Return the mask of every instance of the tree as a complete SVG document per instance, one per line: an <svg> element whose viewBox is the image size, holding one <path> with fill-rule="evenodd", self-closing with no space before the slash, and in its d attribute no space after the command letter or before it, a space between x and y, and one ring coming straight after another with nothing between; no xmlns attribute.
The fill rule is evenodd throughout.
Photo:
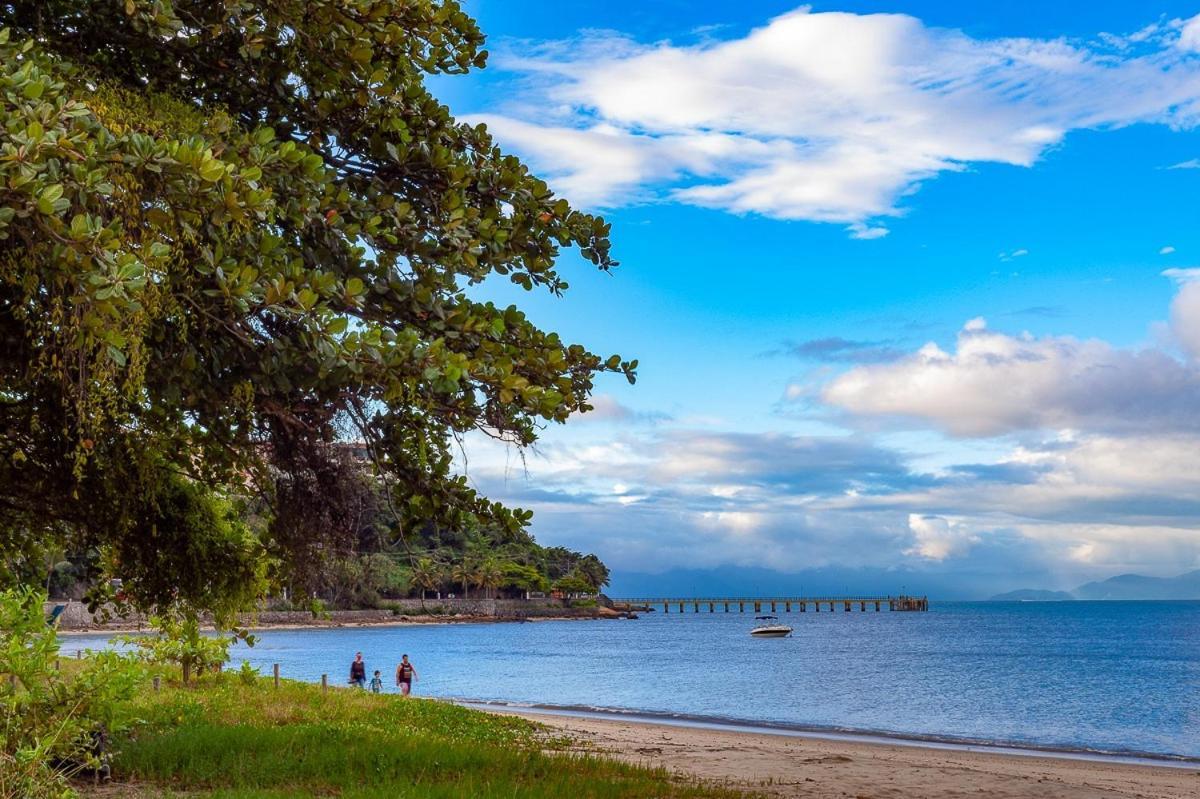
<svg viewBox="0 0 1200 799"><path fill-rule="evenodd" d="M476 568L473 561L465 558L452 566L450 573L450 578L461 586L463 598L469 598L469 587L475 580Z"/></svg>
<svg viewBox="0 0 1200 799"><path fill-rule="evenodd" d="M487 558L479 564L476 575L477 583L485 592L486 597L495 598L495 590L502 584L504 577L504 572L500 562L494 558Z"/></svg>
<svg viewBox="0 0 1200 799"><path fill-rule="evenodd" d="M559 295L568 286L555 265L562 248L573 248L602 271L614 267L606 222L575 210L494 143L484 127L459 124L425 87L426 75L457 74L485 66L484 37L456 0L8 0L0 12L0 291L0 548L9 562L36 562L40 544L52 538L72 549L100 547L132 598L145 606L185 601L204 607L243 605L268 576L286 575L353 536L356 513L337 442L349 436L363 441L399 535L430 522L451 530L478 523L515 533L531 514L487 501L451 470L453 439L475 429L525 447L534 441L538 424L585 410L596 373L634 375L637 362L600 356L534 326L519 309L478 301L471 288L492 277ZM267 498L260 530L236 524L223 504L246 493Z"/></svg>
<svg viewBox="0 0 1200 799"><path fill-rule="evenodd" d="M442 571L431 558L419 558L414 565L412 572L412 582L421 590L421 600L425 600L427 592L434 590L442 583Z"/></svg>
<svg viewBox="0 0 1200 799"><path fill-rule="evenodd" d="M597 589L587 580L576 573L572 573L555 581L553 585L554 589L569 597L580 594L593 595L597 593Z"/></svg>
<svg viewBox="0 0 1200 799"><path fill-rule="evenodd" d="M592 588L598 591L608 584L610 577L608 567L593 554L588 554L579 559L574 568L574 572L580 577L588 582Z"/></svg>
<svg viewBox="0 0 1200 799"><path fill-rule="evenodd" d="M505 562L502 567L503 575L501 587L507 589L518 591L522 593L534 591L543 592L550 590L550 581L534 567L514 562Z"/></svg>

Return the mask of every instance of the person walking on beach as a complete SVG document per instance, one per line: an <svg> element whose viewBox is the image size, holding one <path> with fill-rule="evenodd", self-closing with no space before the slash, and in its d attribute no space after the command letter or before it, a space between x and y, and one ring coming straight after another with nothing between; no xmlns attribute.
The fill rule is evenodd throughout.
<svg viewBox="0 0 1200 799"><path fill-rule="evenodd" d="M380 671L376 670L370 684L370 690L374 693L381 693L383 684Z"/></svg>
<svg viewBox="0 0 1200 799"><path fill-rule="evenodd" d="M357 652L355 658L350 667L350 677L349 682L360 688L364 688L366 684L366 669L364 660L361 652Z"/></svg>
<svg viewBox="0 0 1200 799"><path fill-rule="evenodd" d="M409 660L408 655L404 654L400 663L397 667L396 674L396 681L397 685L400 689L402 695L406 696L410 694L412 682L418 677L412 664Z"/></svg>

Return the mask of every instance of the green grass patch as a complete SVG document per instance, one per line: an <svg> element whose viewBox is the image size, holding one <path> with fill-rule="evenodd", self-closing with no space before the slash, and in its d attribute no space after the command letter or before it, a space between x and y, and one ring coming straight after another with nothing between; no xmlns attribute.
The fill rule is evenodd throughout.
<svg viewBox="0 0 1200 799"><path fill-rule="evenodd" d="M562 751L570 742L523 718L493 715L432 700L336 689L324 692L317 686L286 681L276 690L268 679L248 686L231 674L207 678L198 688L165 685L161 693L145 692L138 700L139 723L117 743L114 777L130 786L127 796L201 796L228 799L277 799L283 797L400 797L418 799L502 798L637 799L733 799L745 793L681 779L665 771L626 764L598 755Z"/></svg>

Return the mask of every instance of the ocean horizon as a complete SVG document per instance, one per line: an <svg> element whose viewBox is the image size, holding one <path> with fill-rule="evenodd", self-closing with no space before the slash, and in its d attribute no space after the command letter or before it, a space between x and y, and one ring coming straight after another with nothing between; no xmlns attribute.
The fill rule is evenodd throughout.
<svg viewBox="0 0 1200 799"><path fill-rule="evenodd" d="M636 620L550 621L521 624L459 624L260 631L255 647L235 646L230 665L246 660L267 675L277 662L284 677L315 682L327 673L332 685L343 685L354 652L363 651L370 672L379 669L390 691L396 661L408 653L419 673L415 694L484 704L548 708L805 731L879 736L919 741L1162 758L1200 759L1200 601L1076 601L1068 602L935 602L928 613L850 612L777 614L796 629L790 639L751 639L752 613L648 613ZM104 646L109 634L66 638L64 652Z"/></svg>

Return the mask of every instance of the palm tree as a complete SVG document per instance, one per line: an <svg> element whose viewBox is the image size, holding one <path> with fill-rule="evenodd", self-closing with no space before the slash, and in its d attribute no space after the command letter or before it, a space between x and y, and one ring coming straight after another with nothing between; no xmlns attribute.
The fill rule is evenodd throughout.
<svg viewBox="0 0 1200 799"><path fill-rule="evenodd" d="M489 558L480 564L476 574L476 582L494 599L494 591L502 584L504 577L503 569L499 561L494 558Z"/></svg>
<svg viewBox="0 0 1200 799"><path fill-rule="evenodd" d="M423 604L426 597L427 592L433 590L440 584L442 576L440 568L431 558L426 557L418 560L413 566L412 575L413 582L421 589L421 598Z"/></svg>
<svg viewBox="0 0 1200 799"><path fill-rule="evenodd" d="M453 566L450 575L452 580L461 584L464 598L469 598L469 585L474 582L475 570L473 566L468 560L464 558Z"/></svg>

